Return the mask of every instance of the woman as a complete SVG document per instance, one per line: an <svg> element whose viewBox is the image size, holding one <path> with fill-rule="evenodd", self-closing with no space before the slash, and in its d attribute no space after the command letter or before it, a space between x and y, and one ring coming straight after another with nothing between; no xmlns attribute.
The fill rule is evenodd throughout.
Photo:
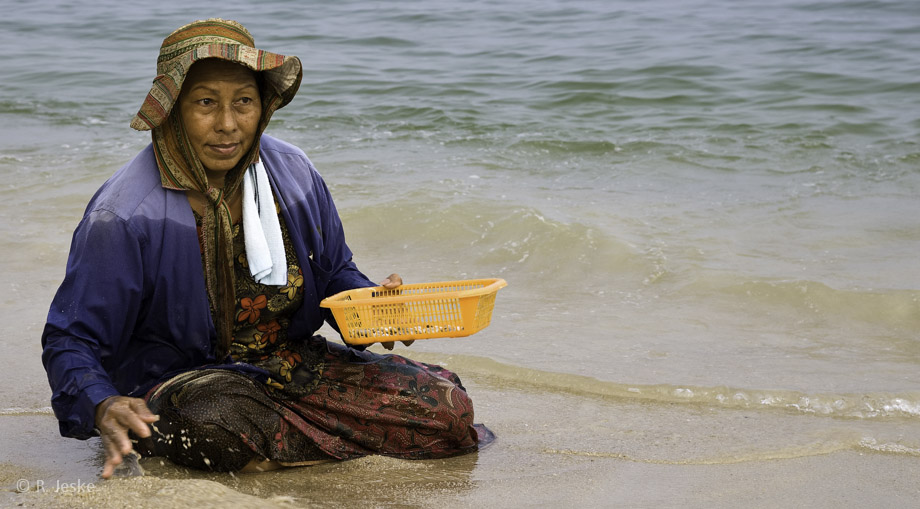
<svg viewBox="0 0 920 509"><path fill-rule="evenodd" d="M273 112L292 101L303 77L299 59L257 50L249 32L236 22L210 18L181 27L164 40L157 63L158 77L131 126L152 132L153 143L109 179L94 196L74 234L65 278L53 301L42 337L44 363L53 392L52 403L63 436L85 439L99 432L107 456L101 477L108 478L132 447L131 435L137 435L141 454L165 456L177 463L202 469L251 471L377 454L406 458L436 458L473 451L493 436L484 426L472 424L473 408L459 379L449 371L396 356L383 356L335 344L313 334L330 315L319 307L320 299L346 289L374 286L354 265L337 213L325 183L300 149L263 134ZM401 278L394 273L381 283L390 289L401 285Z"/></svg>

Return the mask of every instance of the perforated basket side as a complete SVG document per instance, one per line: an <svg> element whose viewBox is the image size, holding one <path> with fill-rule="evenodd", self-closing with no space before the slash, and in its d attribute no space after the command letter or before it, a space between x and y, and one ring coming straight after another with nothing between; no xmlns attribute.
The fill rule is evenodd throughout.
<svg viewBox="0 0 920 509"><path fill-rule="evenodd" d="M462 325L459 306L456 298L449 298L433 297L428 299L407 303L404 308L407 319L407 324L417 334L429 337L436 337L445 335L449 332L458 331Z"/></svg>
<svg viewBox="0 0 920 509"><path fill-rule="evenodd" d="M475 331L477 332L487 327L490 323L497 292L493 292L479 297L475 315Z"/></svg>

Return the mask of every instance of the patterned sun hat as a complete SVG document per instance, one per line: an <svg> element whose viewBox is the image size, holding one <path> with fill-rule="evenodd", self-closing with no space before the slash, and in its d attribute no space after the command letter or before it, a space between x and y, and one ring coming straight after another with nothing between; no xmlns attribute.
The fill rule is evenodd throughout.
<svg viewBox="0 0 920 509"><path fill-rule="evenodd" d="M162 44L157 62L157 76L142 106L129 125L136 130L150 130L160 125L168 116L178 97L190 67L197 61L208 58L217 58L237 63L262 74L266 83L274 88L281 100L274 109L282 107L292 100L299 87L302 76L301 62L297 57L287 56L256 49L253 38L247 29L238 22L216 18L193 22L178 29L168 36Z"/></svg>

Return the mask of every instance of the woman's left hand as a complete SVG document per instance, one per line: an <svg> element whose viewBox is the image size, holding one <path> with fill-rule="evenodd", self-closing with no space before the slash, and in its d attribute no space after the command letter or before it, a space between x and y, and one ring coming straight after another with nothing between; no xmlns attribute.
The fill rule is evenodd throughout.
<svg viewBox="0 0 920 509"><path fill-rule="evenodd" d="M380 285L387 289L394 289L398 287L403 284L402 278L398 274L394 273L385 278L381 283L380 281Z"/></svg>
<svg viewBox="0 0 920 509"><path fill-rule="evenodd" d="M387 289L394 289L403 284L402 278L398 274L394 273L379 283L380 285ZM393 350L396 342L381 342L383 347L388 350ZM404 346L410 346L415 340L401 341Z"/></svg>

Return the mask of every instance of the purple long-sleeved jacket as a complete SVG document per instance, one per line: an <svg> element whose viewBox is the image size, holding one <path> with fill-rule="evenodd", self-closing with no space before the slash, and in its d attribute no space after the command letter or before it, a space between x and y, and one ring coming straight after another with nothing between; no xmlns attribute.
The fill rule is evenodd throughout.
<svg viewBox="0 0 920 509"><path fill-rule="evenodd" d="M163 189L150 145L116 173L95 194L73 236L65 277L52 303L42 337L43 361L52 390L52 405L63 436L82 438L93 436L95 406L105 398L116 394L138 396L168 375L223 361L215 358L216 333L209 310L195 220L184 192ZM263 134L260 153L304 273L304 303L290 321L289 337L308 337L321 327L326 317L334 325L330 315L319 307L319 300L343 290L374 285L356 268L344 237L343 228L326 185L302 150ZM236 364L231 369L259 371L254 367Z"/></svg>

